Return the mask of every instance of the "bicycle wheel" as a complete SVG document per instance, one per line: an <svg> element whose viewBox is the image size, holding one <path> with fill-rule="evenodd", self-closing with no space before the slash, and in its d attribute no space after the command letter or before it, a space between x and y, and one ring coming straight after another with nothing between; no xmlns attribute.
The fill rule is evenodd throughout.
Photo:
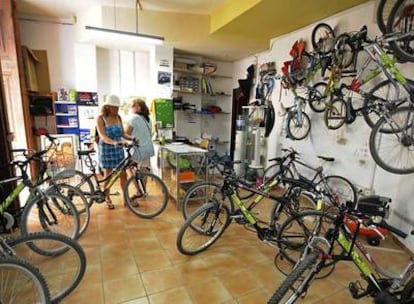
<svg viewBox="0 0 414 304"><path fill-rule="evenodd" d="M285 197L285 201L276 201L273 205L270 216L271 216L270 221L274 223L274 231L279 231L281 224L285 222L289 218L295 215L300 212L307 210L316 210L316 203L314 199L300 188L295 186L290 192L290 196Z"/></svg>
<svg viewBox="0 0 414 304"><path fill-rule="evenodd" d="M53 232L68 236L73 239L77 239L79 235L79 215L73 203L68 199L61 195L44 193L42 194L38 194L25 205L21 218L21 222L20 225L22 234L25 235L36 232L45 231Z"/></svg>
<svg viewBox="0 0 414 304"><path fill-rule="evenodd" d="M300 258L311 236L316 235L324 236L332 224L335 218L335 215L326 211L310 210L304 210L292 216L291 216L281 224L277 237L279 250L281 255L294 265ZM335 245L334 252L336 254L342 253L343 249L339 245ZM330 268L324 271L323 276L329 275L334 268ZM330 261L325 264L325 266L332 266L336 261Z"/></svg>
<svg viewBox="0 0 414 304"><path fill-rule="evenodd" d="M390 47L394 53L399 59L407 61L414 62L414 34L411 33L414 29L414 21L413 14L414 6L411 0L398 0L394 5L390 13L387 24L387 33L396 33L396 35L401 35L401 38L396 39L389 42Z"/></svg>
<svg viewBox="0 0 414 304"><path fill-rule="evenodd" d="M399 106L405 103L410 98L409 94L405 88L397 82L398 87L396 88L390 80L386 80L381 82L372 88L368 93L368 97L364 99L363 108L367 108L372 107L376 104L383 104L379 105L391 111L395 109ZM363 111L363 117L367 124L372 128L378 121L383 113L378 111L375 107L375 110L371 111ZM407 79L408 85L409 87L414 88L414 81Z"/></svg>
<svg viewBox="0 0 414 304"><path fill-rule="evenodd" d="M412 277L405 285L401 294L400 304L401 303L406 304L410 304L414 303L414 278Z"/></svg>
<svg viewBox="0 0 414 304"><path fill-rule="evenodd" d="M334 130L338 129L345 123L346 115L346 103L341 99L335 99L329 103L325 111L324 118L325 125L326 125L328 129Z"/></svg>
<svg viewBox="0 0 414 304"><path fill-rule="evenodd" d="M320 23L316 25L312 31L311 36L311 40L313 49L324 54L328 53L333 50L335 41L335 35L333 30L331 26L325 23Z"/></svg>
<svg viewBox="0 0 414 304"><path fill-rule="evenodd" d="M76 170L75 169L75 173L73 174L68 175L61 172L56 175L53 180L58 183L63 183L68 184L75 187L81 191L82 191L82 193L86 198L90 208L93 203L93 196L95 187L91 180L89 176L80 171Z"/></svg>
<svg viewBox="0 0 414 304"><path fill-rule="evenodd" d="M48 285L50 292L50 296L53 303L57 303L73 291L80 283L84 275L86 268L86 257L84 251L77 241L56 233L48 233L42 232L14 238L6 240L7 244L13 249L17 257L21 258L27 261L37 268L43 275ZM32 250L35 248L40 250Z"/></svg>
<svg viewBox="0 0 414 304"><path fill-rule="evenodd" d="M57 193L69 199L74 205L78 213L79 217L79 237L84 233L89 225L90 219L90 210L88 202L86 198L83 194L82 191L75 187L64 183L59 183L51 186L48 191L52 193Z"/></svg>
<svg viewBox="0 0 414 304"><path fill-rule="evenodd" d="M383 35L384 34L388 32L386 31L387 27L387 22L392 8L397 1L398 0L380 0L376 11L376 21L379 28Z"/></svg>
<svg viewBox="0 0 414 304"><path fill-rule="evenodd" d="M36 303L40 304L45 303L51 303L48 286L44 278L37 268L26 261L12 256L5 256L0 258L0 275L1 279L0 290L0 303Z"/></svg>
<svg viewBox="0 0 414 304"><path fill-rule="evenodd" d="M414 107L411 106L399 108L379 120L370 133L369 144L370 152L374 160L380 167L389 172L397 174L407 174L414 173ZM384 132L381 130L386 130L390 132Z"/></svg>
<svg viewBox="0 0 414 304"><path fill-rule="evenodd" d="M322 262L318 260L319 251L315 251L306 256L299 264L297 264L293 270L287 277L275 292L269 300L267 304L293 303L303 295L305 294L308 288L311 283L314 276L319 270L319 264Z"/></svg>
<svg viewBox="0 0 414 304"><path fill-rule="evenodd" d="M310 108L315 112L320 113L324 112L326 108L326 104L328 97L329 96L324 96L327 86L328 85L324 82L318 82L310 88L308 95L308 100Z"/></svg>
<svg viewBox="0 0 414 304"><path fill-rule="evenodd" d="M341 176L334 175L330 175L324 177L317 185L321 187L327 191L332 199L336 206L342 205L346 205L350 208L355 208L357 201L357 191L354 185L347 179ZM351 202L353 206L348 206Z"/></svg>
<svg viewBox="0 0 414 304"><path fill-rule="evenodd" d="M165 209L168 203L169 196L167 188L163 181L156 175L148 172L134 172L132 176L127 181L124 188L124 202L126 205L134 214L143 218L152 218L162 213Z"/></svg>
<svg viewBox="0 0 414 304"><path fill-rule="evenodd" d="M311 125L310 119L308 115L304 112L301 112L300 114L302 118L300 122L299 119L299 113L295 111L296 112L288 112L287 121L287 135L292 139L297 140L301 140L305 138L306 138L310 131Z"/></svg>
<svg viewBox="0 0 414 304"><path fill-rule="evenodd" d="M349 43L350 35L346 33L343 33L336 38L335 46L333 54L333 60L336 65L343 69L346 69L350 67L354 62L356 54L352 45Z"/></svg>
<svg viewBox="0 0 414 304"><path fill-rule="evenodd" d="M202 206L190 215L178 232L176 244L178 249L182 254L189 255L194 255L206 250L207 249L216 242L228 226L230 222L230 213L225 204L209 203Z"/></svg>
<svg viewBox="0 0 414 304"><path fill-rule="evenodd" d="M203 205L208 203L213 202L219 203L224 202L231 212L235 209L234 208L229 198L224 195L221 191L221 186L212 182L202 182L195 184L188 189L183 198L182 207L182 211L184 219L187 219L192 213Z"/></svg>

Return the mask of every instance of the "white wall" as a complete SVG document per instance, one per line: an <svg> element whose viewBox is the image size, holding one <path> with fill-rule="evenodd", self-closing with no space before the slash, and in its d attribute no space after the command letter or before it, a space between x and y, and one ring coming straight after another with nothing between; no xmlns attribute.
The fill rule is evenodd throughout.
<svg viewBox="0 0 414 304"><path fill-rule="evenodd" d="M76 87L75 50L75 26L71 25L65 25L41 22L25 21L21 20L20 22L21 44L36 50L46 50L48 58L50 82L52 91L62 87L67 89Z"/></svg>
<svg viewBox="0 0 414 304"><path fill-rule="evenodd" d="M317 155L331 156L337 158L333 165L323 164L329 173L342 175L347 177L359 187L372 188L376 194L390 197L394 200L391 205L393 212L390 219L392 223L408 232L412 229L414 218L414 209L410 207L414 193L411 187L414 180L413 174L404 176L397 175L386 172L377 166L370 155L368 144L370 130L362 118L358 116L357 121L336 131L328 130L323 123L323 115L314 113L307 107L306 111L311 116L311 134L303 141L293 141L285 137L284 127L284 117L277 116L275 125L267 141L267 159L279 155L281 147L292 147L301 152L303 160L316 165L321 163L316 159ZM246 70L249 65L257 62L259 64L275 60L279 74L284 61L290 60L289 51L296 40L301 38L306 40L309 50L311 47L310 38L312 30L318 22L304 28L273 40L268 51L246 58L235 63L234 71L235 87L239 86L236 81L240 78L244 79L246 75ZM321 21L330 24L339 33L347 31L358 31L362 25L367 24L370 38L377 35L378 31L374 16L375 9L374 0ZM278 112L281 101L285 106L293 103L293 95L285 90L281 90L279 82L273 91L272 100L273 105ZM409 78L413 78L413 64L410 63L400 67ZM414 249L414 238L410 235L404 242L408 248Z"/></svg>

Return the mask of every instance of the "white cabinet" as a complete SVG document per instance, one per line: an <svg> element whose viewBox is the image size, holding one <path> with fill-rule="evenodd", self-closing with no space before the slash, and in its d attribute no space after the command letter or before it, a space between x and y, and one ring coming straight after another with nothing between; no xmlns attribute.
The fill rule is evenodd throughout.
<svg viewBox="0 0 414 304"><path fill-rule="evenodd" d="M214 61L195 56L176 54L174 58L174 86L173 95L176 102L175 119L175 127L176 135L188 138L192 143L203 139L212 139L210 142L220 154L229 153L230 147L231 120L232 102L232 63Z"/></svg>

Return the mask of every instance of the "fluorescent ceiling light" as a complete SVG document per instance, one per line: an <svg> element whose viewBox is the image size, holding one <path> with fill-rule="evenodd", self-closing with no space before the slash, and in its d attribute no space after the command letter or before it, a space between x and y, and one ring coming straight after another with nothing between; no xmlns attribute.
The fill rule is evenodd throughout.
<svg viewBox="0 0 414 304"><path fill-rule="evenodd" d="M155 45L159 45L163 44L164 38L156 36L149 35L117 30L104 28L89 26L84 26L89 35L93 36L94 40L99 40L97 41L106 40L111 42L111 43L116 45L117 42L122 43L127 43L131 44L136 43L142 43Z"/></svg>

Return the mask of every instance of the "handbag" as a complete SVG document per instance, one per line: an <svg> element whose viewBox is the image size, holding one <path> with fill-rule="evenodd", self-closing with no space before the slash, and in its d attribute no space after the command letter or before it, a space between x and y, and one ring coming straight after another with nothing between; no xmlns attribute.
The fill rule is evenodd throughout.
<svg viewBox="0 0 414 304"><path fill-rule="evenodd" d="M136 162L140 162L151 157L155 155L155 153L153 145L152 140L151 140L144 144L139 143L139 145L135 150L133 154L133 158ZM152 137L150 127L148 122L144 120L141 116L139 116L144 122L147 127L150 139Z"/></svg>

